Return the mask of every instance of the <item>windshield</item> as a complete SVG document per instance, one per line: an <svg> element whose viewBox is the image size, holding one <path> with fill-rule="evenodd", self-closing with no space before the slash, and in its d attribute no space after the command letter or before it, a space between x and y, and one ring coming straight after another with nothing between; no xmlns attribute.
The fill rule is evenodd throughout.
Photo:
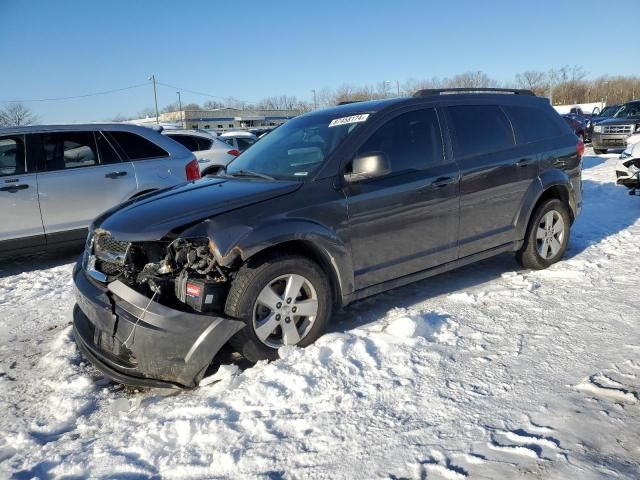
<svg viewBox="0 0 640 480"><path fill-rule="evenodd" d="M614 116L616 118L640 118L640 102L636 102L634 103L629 103L622 106Z"/></svg>
<svg viewBox="0 0 640 480"><path fill-rule="evenodd" d="M351 115L331 113L333 114L315 114L298 117L287 122L257 142L228 165L226 174L231 175L254 172L278 179L292 179L303 180L310 177L317 171L327 158L341 143L348 136L362 123L368 118L368 114Z"/></svg>
<svg viewBox="0 0 640 480"><path fill-rule="evenodd" d="M618 106L607 106L597 115L600 116L606 117L610 116L613 116L620 107Z"/></svg>

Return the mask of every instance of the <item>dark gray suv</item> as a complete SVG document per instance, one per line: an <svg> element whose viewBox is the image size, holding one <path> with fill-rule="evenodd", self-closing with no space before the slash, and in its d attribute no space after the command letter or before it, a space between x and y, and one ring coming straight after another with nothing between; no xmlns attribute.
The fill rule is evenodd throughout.
<svg viewBox="0 0 640 480"><path fill-rule="evenodd" d="M196 387L219 349L228 342L251 361L275 358L280 345L309 345L324 332L333 309L365 297L504 252L513 252L525 268L542 269L561 259L569 241L570 228L581 208L581 159L584 147L546 100L525 91L428 91L420 91L413 97L354 103L314 112L293 119L250 148L230 164L224 173L131 201L101 215L92 225L84 255L73 273L78 296L73 328L79 347L98 369L119 382L143 385Z"/></svg>

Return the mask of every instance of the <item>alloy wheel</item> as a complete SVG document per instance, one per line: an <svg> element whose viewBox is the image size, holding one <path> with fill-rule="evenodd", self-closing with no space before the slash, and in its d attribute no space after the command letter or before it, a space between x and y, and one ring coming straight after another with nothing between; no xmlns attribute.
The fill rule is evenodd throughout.
<svg viewBox="0 0 640 480"><path fill-rule="evenodd" d="M538 226L536 234L537 249L540 256L545 260L549 260L555 257L561 250L564 239L565 231L565 226L564 221L560 213L555 210L549 210L542 218Z"/></svg>
<svg viewBox="0 0 640 480"><path fill-rule="evenodd" d="M277 277L263 288L258 296L254 306L252 323L255 334L261 342L270 347L275 348L285 345L294 345L300 342L310 331L318 313L318 299L316 291L311 282L302 275L290 274Z"/></svg>

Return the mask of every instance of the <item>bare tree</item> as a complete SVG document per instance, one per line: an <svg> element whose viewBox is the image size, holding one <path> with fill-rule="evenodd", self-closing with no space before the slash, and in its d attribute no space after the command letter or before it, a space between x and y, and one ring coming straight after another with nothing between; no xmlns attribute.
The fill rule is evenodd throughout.
<svg viewBox="0 0 640 480"><path fill-rule="evenodd" d="M517 74L515 78L517 87L533 91L537 95L544 95L548 92L549 82L547 73L533 70L530 70Z"/></svg>
<svg viewBox="0 0 640 480"><path fill-rule="evenodd" d="M482 71L471 71L456 75L451 79L446 81L447 87L453 88L457 87L466 88L481 88L494 87L498 85L497 81L491 78Z"/></svg>
<svg viewBox="0 0 640 480"><path fill-rule="evenodd" d="M118 114L116 115L109 120L112 122L120 122L118 123L124 122L130 119L130 118L121 114Z"/></svg>
<svg viewBox="0 0 640 480"><path fill-rule="evenodd" d="M22 103L12 103L0 110L0 126L4 127L19 126L33 124L38 122L38 118L27 106Z"/></svg>
<svg viewBox="0 0 640 480"><path fill-rule="evenodd" d="M146 118L155 117L156 113L155 108L151 107L147 107L140 111L137 115L138 118Z"/></svg>
<svg viewBox="0 0 640 480"><path fill-rule="evenodd" d="M177 103L172 103L167 105L166 105L159 111L162 113L164 113L175 112L179 110L179 104Z"/></svg>
<svg viewBox="0 0 640 480"><path fill-rule="evenodd" d="M182 106L182 111L197 111L202 110L202 107L199 105L195 103L189 103ZM176 111L179 109L177 108L174 110Z"/></svg>
<svg viewBox="0 0 640 480"><path fill-rule="evenodd" d="M224 108L225 105L223 103L216 101L208 100L203 104L203 108L207 110L212 110L222 108Z"/></svg>

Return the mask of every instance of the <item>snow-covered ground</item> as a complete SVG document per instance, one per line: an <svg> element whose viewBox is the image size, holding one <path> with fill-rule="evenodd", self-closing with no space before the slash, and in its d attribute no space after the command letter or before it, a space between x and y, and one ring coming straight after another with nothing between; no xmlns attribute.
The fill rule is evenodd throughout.
<svg viewBox="0 0 640 480"><path fill-rule="evenodd" d="M318 478L370 479L375 478L511 479L520 477L549 479L640 478L640 199L613 185L615 156L585 157L583 214L574 226L567 259L544 272L521 271L511 256L502 256L360 302L340 313L333 331L307 349L284 348L278 361L260 364L241 372L229 365L218 371L220 381L194 391L131 390L104 380L76 351L69 324L73 300L70 282L71 258L0 267L0 477L27 478Z"/></svg>

